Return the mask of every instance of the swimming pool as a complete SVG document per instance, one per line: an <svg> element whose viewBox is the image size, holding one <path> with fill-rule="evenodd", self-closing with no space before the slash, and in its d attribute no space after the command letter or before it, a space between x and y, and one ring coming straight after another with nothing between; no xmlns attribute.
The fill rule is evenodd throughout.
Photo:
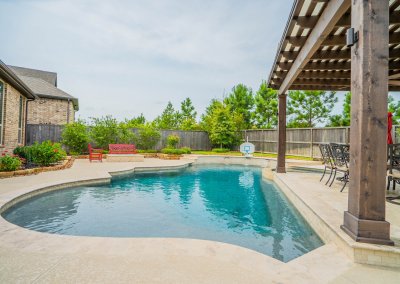
<svg viewBox="0 0 400 284"><path fill-rule="evenodd" d="M109 185L70 188L42 194L19 203L2 213L3 217L10 222L26 228L42 232L82 236L125 237L165 237L202 239L225 242L249 248L286 262L318 247L324 244L275 185L262 179L260 168L239 166L211 165L213 166L196 166L177 173L142 174L114 180Z"/></svg>

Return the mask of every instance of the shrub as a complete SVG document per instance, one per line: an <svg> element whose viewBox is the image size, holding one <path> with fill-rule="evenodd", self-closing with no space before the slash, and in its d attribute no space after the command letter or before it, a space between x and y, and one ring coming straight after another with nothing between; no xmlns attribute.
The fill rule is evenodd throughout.
<svg viewBox="0 0 400 284"><path fill-rule="evenodd" d="M140 129L139 128L138 135L138 140L137 147L143 150L148 150L154 148L159 141L161 137L161 133L150 124L147 124Z"/></svg>
<svg viewBox="0 0 400 284"><path fill-rule="evenodd" d="M15 156L5 155L0 157L0 171L14 171L20 168L21 164L22 164L21 160L17 157Z"/></svg>
<svg viewBox="0 0 400 284"><path fill-rule="evenodd" d="M160 151L164 154L175 155L180 155L185 154L185 151L181 149L167 148L165 148Z"/></svg>
<svg viewBox="0 0 400 284"><path fill-rule="evenodd" d="M226 153L230 151L230 149L226 148L214 148L213 147L212 152L219 153Z"/></svg>
<svg viewBox="0 0 400 284"><path fill-rule="evenodd" d="M169 135L167 139L167 144L168 148L171 148L176 149L177 145L179 144L180 138L179 136L175 135Z"/></svg>
<svg viewBox="0 0 400 284"><path fill-rule="evenodd" d="M147 150L137 150L138 153L155 153L159 152L156 150L151 149Z"/></svg>
<svg viewBox="0 0 400 284"><path fill-rule="evenodd" d="M116 119L111 116L107 116L99 118L91 118L90 136L97 148L107 149L109 144L113 144L124 143L126 144L135 143L137 139L136 135L133 133L126 123L119 123Z"/></svg>
<svg viewBox="0 0 400 284"><path fill-rule="evenodd" d="M30 161L39 166L48 166L56 163L62 160L66 157L66 153L62 149L60 143L53 143L50 141L45 141L40 144L36 142L33 146L27 146L28 150L28 155L27 160Z"/></svg>
<svg viewBox="0 0 400 284"><path fill-rule="evenodd" d="M110 116L98 118L92 118L89 136L96 146L98 148L107 149L109 144L116 144L118 136L118 121Z"/></svg>
<svg viewBox="0 0 400 284"><path fill-rule="evenodd" d="M183 154L191 154L191 148L187 147L183 147L179 149L181 150L185 153Z"/></svg>
<svg viewBox="0 0 400 284"><path fill-rule="evenodd" d="M87 149L89 141L89 137L87 127L82 120L77 120L79 121L66 125L62 133L62 142L68 149L70 154L77 155L84 153Z"/></svg>
<svg viewBox="0 0 400 284"><path fill-rule="evenodd" d="M29 154L29 147L27 146L20 146L16 147L13 151L13 154L19 156L21 158L28 160Z"/></svg>
<svg viewBox="0 0 400 284"><path fill-rule="evenodd" d="M118 127L118 143L129 144L137 144L137 142L138 138L136 134L132 132L132 131L128 124L124 123L120 123Z"/></svg>

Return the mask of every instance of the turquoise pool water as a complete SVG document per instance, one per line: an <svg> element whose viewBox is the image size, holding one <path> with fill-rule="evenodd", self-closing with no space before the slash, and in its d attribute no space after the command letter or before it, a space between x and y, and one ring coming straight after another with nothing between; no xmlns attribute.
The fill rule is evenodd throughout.
<svg viewBox="0 0 400 284"><path fill-rule="evenodd" d="M249 248L286 262L322 245L321 240L288 201L275 185L261 178L261 169L253 167L225 166L191 167L179 173L168 173L137 175L127 178L114 180L110 185L72 188L42 194L18 204L4 212L2 216L8 221L23 227L37 231L69 235L116 237L172 237L201 239L225 242Z"/></svg>

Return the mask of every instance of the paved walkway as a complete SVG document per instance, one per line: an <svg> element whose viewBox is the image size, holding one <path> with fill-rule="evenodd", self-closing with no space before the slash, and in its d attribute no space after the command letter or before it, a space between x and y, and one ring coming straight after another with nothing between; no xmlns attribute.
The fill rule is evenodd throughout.
<svg viewBox="0 0 400 284"><path fill-rule="evenodd" d="M267 256L245 248L218 242L186 239L144 238L114 238L66 236L35 232L11 224L0 217L0 283L132 283L326 283L330 282L341 283L398 283L400 272L397 270L373 266L354 264L338 246L333 243L329 243L313 251L286 264ZM90 180L106 180L110 178L109 172L122 172L131 171L137 168L178 167L186 165L189 161L164 161L156 159L147 159L141 163L89 163L83 160L77 160L71 169L54 172L47 172L32 176L0 180L0 206L19 195L28 193L36 189L67 182ZM313 181L317 175L308 172L306 176L309 181ZM287 177L301 178L300 173L289 173ZM330 191L320 186L322 194Z"/></svg>

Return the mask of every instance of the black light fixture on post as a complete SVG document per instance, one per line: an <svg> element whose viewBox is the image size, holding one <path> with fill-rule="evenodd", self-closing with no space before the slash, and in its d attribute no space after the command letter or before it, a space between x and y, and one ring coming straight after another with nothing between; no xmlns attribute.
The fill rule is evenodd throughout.
<svg viewBox="0 0 400 284"><path fill-rule="evenodd" d="M354 28L349 28L346 33L346 43L347 47L351 47L357 42L358 42L359 37L359 33L357 32L355 32Z"/></svg>

